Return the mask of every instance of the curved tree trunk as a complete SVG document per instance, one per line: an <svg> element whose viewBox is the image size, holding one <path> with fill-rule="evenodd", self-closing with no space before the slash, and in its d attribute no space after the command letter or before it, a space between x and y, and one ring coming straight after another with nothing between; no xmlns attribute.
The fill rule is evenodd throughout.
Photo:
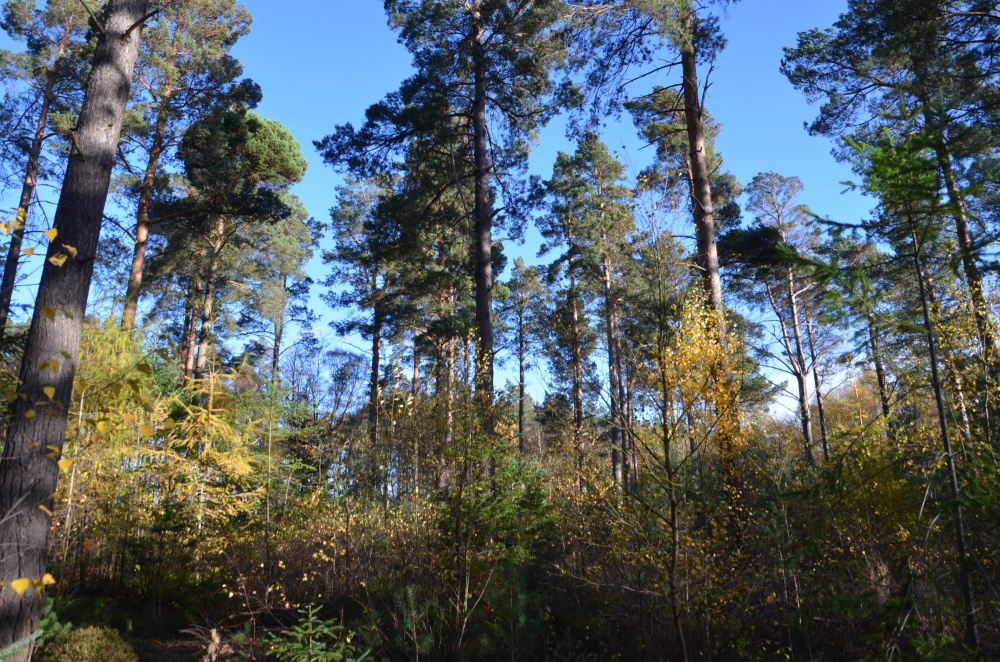
<svg viewBox="0 0 1000 662"><path fill-rule="evenodd" d="M57 463L63 447L68 415L65 403L71 403L77 356L106 200L140 41L140 24L147 12L148 0L112 0L107 8L103 35L99 38L76 131L75 149L71 152L55 216L56 240L50 243L20 371L22 398L15 402L0 468L0 555L0 648L31 634L39 625L42 597L30 587L22 597L10 588L10 582L21 578L38 579L45 575L52 506L59 472ZM19 662L30 660L32 644L25 653L9 658ZM44 395L45 387L55 388L54 398Z"/></svg>

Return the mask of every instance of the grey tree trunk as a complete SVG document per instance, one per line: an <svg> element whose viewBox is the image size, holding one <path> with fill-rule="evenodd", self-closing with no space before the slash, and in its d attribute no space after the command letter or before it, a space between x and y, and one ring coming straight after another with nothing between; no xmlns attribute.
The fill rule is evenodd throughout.
<svg viewBox="0 0 1000 662"><path fill-rule="evenodd" d="M47 119L53 98L53 92L55 81L54 75L50 75L42 96L37 125L30 150L19 202L18 219L20 226L16 228L12 234L4 267L2 282L0 282L0 340L4 337L5 330L16 280L27 213L36 187L40 156L45 137Z"/></svg>
<svg viewBox="0 0 1000 662"><path fill-rule="evenodd" d="M106 199L140 41L140 24L146 15L149 0L112 0L106 9L104 31L98 42L77 127L75 148L70 155L54 222L58 235L48 248L20 373L22 399L15 401L0 470L0 571L0 649L30 634L39 626L42 597L29 588L22 597L10 588L10 582L21 578L40 579L46 571L50 515L38 506L52 510L59 469L57 463L63 447L81 334ZM9 659L19 662L30 661L32 645L26 652ZM53 386L56 396L48 399L43 388ZM61 256L67 257L60 267Z"/></svg>
<svg viewBox="0 0 1000 662"><path fill-rule="evenodd" d="M819 374L815 336L812 323L807 318L806 323L807 333L810 350L810 354L813 370L815 393L816 402L821 434L821 441L824 458L824 461L829 461L829 442L825 414L825 410Z"/></svg>

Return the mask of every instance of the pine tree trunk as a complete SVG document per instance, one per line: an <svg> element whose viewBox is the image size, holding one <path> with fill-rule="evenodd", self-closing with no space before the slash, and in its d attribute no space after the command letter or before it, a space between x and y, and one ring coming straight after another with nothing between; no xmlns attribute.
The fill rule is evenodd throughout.
<svg viewBox="0 0 1000 662"><path fill-rule="evenodd" d="M574 433L574 445L577 450L579 466L582 470L584 457L583 434L583 385L582 352L579 323L578 302L575 277L572 272L572 265L570 290L572 299L571 316L571 334L573 365L572 370L573 375Z"/></svg>
<svg viewBox="0 0 1000 662"><path fill-rule="evenodd" d="M814 441L808 390L806 365L801 334L801 322L798 310L798 304L795 290L796 284L792 271L788 269L788 299L791 317L790 323L792 335L795 344L794 348L797 371L795 375L798 386L801 424L802 428L807 459L812 466L817 465L814 449Z"/></svg>
<svg viewBox="0 0 1000 662"><path fill-rule="evenodd" d="M875 369L878 388L883 417L885 418L887 425L891 425L891 409L888 391L887 379L885 370L881 355L881 352L874 312L869 310L866 316L869 335L869 340L872 358Z"/></svg>
<svg viewBox="0 0 1000 662"><path fill-rule="evenodd" d="M948 430L947 417L940 378L937 351L937 344L932 324L921 256L921 245L917 238L912 219L909 219L914 252L914 263L916 270L926 335L930 357L932 384L937 411L941 437L947 462L948 474L951 497L954 503L953 518L959 562L958 588L963 596L967 642L970 648L978 651L980 643L976 620L968 545L966 538L964 517L958 478L958 471Z"/></svg>
<svg viewBox="0 0 1000 662"><path fill-rule="evenodd" d="M199 333L199 340L198 353L194 377L199 381L204 379L208 368L209 341L213 322L215 283L220 257L225 241L225 217L220 217L217 227L210 261L205 281L205 296L202 306L201 327Z"/></svg>
<svg viewBox="0 0 1000 662"><path fill-rule="evenodd" d="M624 487L624 482L622 432L620 408L620 379L615 332L615 303L612 280L611 254L605 253L603 264L604 304L606 340L608 353L609 387L610 403L612 476L620 492ZM603 233L602 240L607 244L607 236Z"/></svg>
<svg viewBox="0 0 1000 662"><path fill-rule="evenodd" d="M382 323L382 316L377 306L373 318L371 354L372 352L369 392L368 419L368 427L370 447L369 452L369 458L375 457L378 447L379 405L380 400L379 391L379 381ZM380 480L378 473L378 462L374 460L372 470L373 487L378 487Z"/></svg>
<svg viewBox="0 0 1000 662"><path fill-rule="evenodd" d="M36 186L41 152L45 137L47 119L53 98L53 92L55 81L54 75L49 75L43 94L35 133L29 153L21 194L19 199L18 220L19 226L14 229L9 246L2 279L0 283L0 340L4 337L14 289L16 285L17 274L27 214Z"/></svg>
<svg viewBox="0 0 1000 662"><path fill-rule="evenodd" d="M699 94L696 47L694 41L692 13L688 13L684 20L683 29L691 38L691 49L681 52L685 114L690 153L692 203L697 249L697 265L700 271L707 302L717 317L720 342L726 342L726 328L714 220L714 209L708 168L702 109Z"/></svg>
<svg viewBox="0 0 1000 662"><path fill-rule="evenodd" d="M200 278L200 269L199 271L199 279L196 284L194 293L192 293L192 321L187 336L184 340L186 348L185 362L183 366L183 375L185 380L189 381L194 379L195 371L197 339L197 335L202 312L196 298L196 294L202 293L203 284Z"/></svg>
<svg viewBox="0 0 1000 662"><path fill-rule="evenodd" d="M492 232L493 212L490 185L491 173L486 112L487 94L487 79L482 26L477 12L473 14L472 34L474 78L472 111L473 131L473 144L475 175L474 228L473 247L475 267L475 312L478 334L475 373L477 400L484 413L487 435L492 433L492 414L488 412L493 406L493 368L494 332L492 302L493 277L492 270Z"/></svg>
<svg viewBox="0 0 1000 662"><path fill-rule="evenodd" d="M522 456L525 451L524 425L525 415L525 389L526 355L525 318L525 302L523 292L519 293L517 325L518 323L518 339L517 339L519 372L518 391L518 444L519 452Z"/></svg>
<svg viewBox="0 0 1000 662"><path fill-rule="evenodd" d="M65 440L68 412L64 403L71 403L78 351L106 200L142 29L131 29L145 16L149 0L112 0L106 10L104 32L98 41L84 99L54 221L58 235L48 248L20 372L22 399L15 401L0 470L0 555L0 583L0 649L32 633L39 626L42 598L30 588L22 597L9 588L11 581L22 578L37 579L45 575L51 518L42 505L51 513L59 471L57 462ZM77 252L60 266L51 259L67 253L63 247L73 247ZM30 660L33 645L28 651L8 659L23 662ZM42 389L49 386L55 387L55 398L48 398Z"/></svg>
<svg viewBox="0 0 1000 662"><path fill-rule="evenodd" d="M807 318L806 323L811 358L813 369L814 382L817 410L820 426L822 448L825 462L829 460L829 444L824 405L820 379L818 371L818 364L815 337L813 326Z"/></svg>
<svg viewBox="0 0 1000 662"><path fill-rule="evenodd" d="M991 325L989 314L989 305L985 298L981 274L978 267L967 218L967 209L956 179L949 150L942 134L942 128L935 130L935 146L936 156L949 198L956 229L956 236L973 308L977 332L984 355L993 372L997 369L997 344ZM929 107L925 107L925 115L928 122L936 125Z"/></svg>

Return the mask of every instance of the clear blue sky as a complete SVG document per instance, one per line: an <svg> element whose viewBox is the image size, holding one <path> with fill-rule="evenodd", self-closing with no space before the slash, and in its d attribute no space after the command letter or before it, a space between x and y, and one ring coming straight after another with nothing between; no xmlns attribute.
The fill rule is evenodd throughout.
<svg viewBox="0 0 1000 662"><path fill-rule="evenodd" d="M254 19L251 33L237 44L234 52L245 64L245 75L260 83L265 96L258 112L286 124L301 143L311 166L303 182L294 188L312 214L323 221L335 201L334 188L341 178L322 163L311 144L345 122L361 123L365 109L393 90L411 73L410 58L386 24L382 0L244 0ZM761 170L800 176L805 186L804 200L816 213L843 221L856 221L869 210L868 202L856 194L843 195L840 182L851 177L850 169L831 158L829 140L807 136L802 124L815 116L816 108L810 107L777 71L784 46L794 45L798 31L831 25L846 7L846 0L744 0L732 6L721 25L730 42L718 60L706 106L723 128L716 144L728 168L745 184ZM531 172L549 176L557 151L574 149L563 136L563 122L558 120L545 130L531 157ZM653 158L652 149L643 150L630 121L610 122L603 132L604 141L616 149L623 148L638 168ZM523 255L529 264L537 262L537 233L531 231L524 246L507 245L509 256ZM318 286L313 293L316 310L327 321L333 314L318 301ZM325 271L317 257L309 271L318 282ZM649 77L647 84L674 84L675 72L670 79ZM37 273L40 257L26 259L28 272ZM30 302L30 286L17 297ZM17 47L0 37L0 47Z"/></svg>
<svg viewBox="0 0 1000 662"><path fill-rule="evenodd" d="M295 189L313 215L324 220L334 201L334 187L341 179L322 163L311 144L345 122L361 123L365 109L394 89L411 73L410 58L387 26L381 0L328 1L306 0L246 0L246 6L255 18L251 34L241 41L234 52L244 62L246 74L261 84L265 96L258 112L285 123L300 141L311 164L305 180ZM794 45L797 32L816 27L829 27L846 7L846 0L745 0L731 7L721 25L730 42L718 60L705 106L723 126L717 145L727 167L745 184L758 172L773 170L781 174L800 176L805 186L804 201L818 214L844 221L856 221L868 211L869 203L856 194L843 196L840 182L851 177L850 169L831 158L829 140L808 136L802 125L817 113L778 71L783 46ZM558 150L573 150L563 135L563 122L557 121L544 132L531 157L531 172L548 176ZM627 119L607 125L603 139L614 148L624 147L638 167L653 157L651 149L641 151L633 124ZM523 255L529 263L536 262L537 236L529 236L525 246L508 246L509 255ZM310 270L317 279L323 276L323 266L317 262ZM647 84L675 82L672 78L650 79ZM327 319L331 313L318 307L318 311Z"/></svg>

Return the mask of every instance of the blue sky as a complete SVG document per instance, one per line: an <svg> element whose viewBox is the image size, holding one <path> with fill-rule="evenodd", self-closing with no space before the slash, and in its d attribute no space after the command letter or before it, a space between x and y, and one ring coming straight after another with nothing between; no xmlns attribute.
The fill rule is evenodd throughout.
<svg viewBox="0 0 1000 662"><path fill-rule="evenodd" d="M387 26L381 0L244 0L254 19L251 33L239 42L233 53L245 64L245 74L261 84L265 97L257 112L286 124L301 143L310 165L307 176L294 190L314 216L324 221L335 200L334 188L342 178L322 163L312 144L344 122L362 123L365 109L395 89L411 72L410 57ZM842 221L856 221L866 214L870 203L857 194L844 194L840 182L851 177L848 167L830 157L830 141L808 135L802 125L817 113L778 71L783 46L794 45L798 31L830 26L846 7L846 0L745 0L730 7L721 24L729 42L716 64L706 106L723 128L716 144L728 168L744 183L763 170L799 176L805 185L803 200L818 214ZM636 167L643 167L653 156L653 149L644 149L628 117L616 122L612 117L602 135L611 148L624 152ZM564 136L564 122L558 119L543 131L531 157L530 172L548 177L558 151L574 149ZM508 254L537 264L538 235L532 228L524 245L507 245ZM319 300L317 286L312 301L324 320L316 332L329 334L326 322L334 315ZM644 79L643 85L673 84L678 73ZM322 280L326 272L318 257L308 269L316 281ZM37 273L41 256L26 260L29 272ZM27 303L33 295L30 285L17 295ZM0 47L17 47L0 37ZM356 340L345 339L351 345L365 345ZM6 196L5 205L17 204ZM635 94L650 89L636 87Z"/></svg>
<svg viewBox="0 0 1000 662"><path fill-rule="evenodd" d="M341 178L323 164L310 143L331 132L335 126L346 122L361 123L365 109L396 88L411 73L410 58L388 27L380 0L318 2L314 0L246 0L246 6L255 18L251 34L240 42L234 52L245 63L245 72L262 86L265 97L258 111L287 125L302 144L311 165L304 181L295 189L313 215L324 220L334 201L334 188ZM808 136L802 125L817 113L778 71L783 46L794 45L798 31L830 26L846 7L846 0L761 0L740 2L730 7L721 25L730 42L717 61L705 106L723 126L717 144L727 167L744 183L763 170L801 177L805 187L803 199L816 213L843 221L857 221L867 212L870 203L856 194L843 195L841 181L852 178L848 167L837 163L830 154L831 144L827 139ZM623 149L640 168L652 158L652 149L644 150L628 117L607 124L602 137L613 149ZM563 134L563 122L557 120L544 131L531 156L531 172L548 176L558 150L573 150ZM537 262L537 233L531 231L523 246L507 245L510 256L523 255L529 264ZM318 280L325 272L318 260L309 270ZM671 78L647 79L648 84L673 84L673 72ZM316 310L328 319L330 312L318 306Z"/></svg>

